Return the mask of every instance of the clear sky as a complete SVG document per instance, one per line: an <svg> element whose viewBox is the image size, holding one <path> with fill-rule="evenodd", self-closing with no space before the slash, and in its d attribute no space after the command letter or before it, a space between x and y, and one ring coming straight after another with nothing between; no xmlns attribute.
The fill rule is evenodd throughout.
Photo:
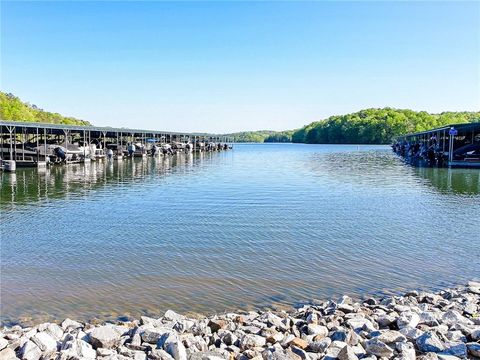
<svg viewBox="0 0 480 360"><path fill-rule="evenodd" d="M120 126L162 130L222 132L265 129L291 129L332 115L356 111L364 108L389 106L434 112L469 110L480 110L480 2L124 2L1 2L1 88L45 109L88 120L97 125Z"/></svg>

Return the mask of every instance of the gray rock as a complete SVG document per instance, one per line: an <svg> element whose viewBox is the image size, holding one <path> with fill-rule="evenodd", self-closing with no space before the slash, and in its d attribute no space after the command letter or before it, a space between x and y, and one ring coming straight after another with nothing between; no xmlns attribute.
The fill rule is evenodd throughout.
<svg viewBox="0 0 480 360"><path fill-rule="evenodd" d="M460 331L448 331L445 333L444 334L448 340L456 342L466 342L467 340L466 336Z"/></svg>
<svg viewBox="0 0 480 360"><path fill-rule="evenodd" d="M480 328L478 329L477 329L471 332L470 337L471 335L472 340L477 341L479 341L480 339Z"/></svg>
<svg viewBox="0 0 480 360"><path fill-rule="evenodd" d="M325 326L318 325L314 324L309 324L307 327L307 333L310 335L318 336L323 337L329 336L328 335L329 332L327 327Z"/></svg>
<svg viewBox="0 0 480 360"><path fill-rule="evenodd" d="M366 352L362 345L360 344L356 344L358 345L352 346L352 348L354 352L357 356L357 357L362 358L366 356Z"/></svg>
<svg viewBox="0 0 480 360"><path fill-rule="evenodd" d="M399 342L395 345L397 350L400 354L400 359L405 360L415 360L416 358L416 352L413 344L409 342Z"/></svg>
<svg viewBox="0 0 480 360"><path fill-rule="evenodd" d="M446 355L451 355L463 358L467 356L467 346L463 343L448 343L446 344L445 345L445 350L444 350L440 353Z"/></svg>
<svg viewBox="0 0 480 360"><path fill-rule="evenodd" d="M37 360L41 358L42 352L40 348L32 341L28 340L21 348L19 352L21 359L26 360Z"/></svg>
<svg viewBox="0 0 480 360"><path fill-rule="evenodd" d="M452 355L439 353L437 356L439 360L461 360L460 358Z"/></svg>
<svg viewBox="0 0 480 360"><path fill-rule="evenodd" d="M266 343L266 339L260 336L251 334L245 334L240 340L240 347L242 350L246 350L255 347L263 347Z"/></svg>
<svg viewBox="0 0 480 360"><path fill-rule="evenodd" d="M305 350L302 349L295 346L291 346L290 349L294 354L298 355L301 359L306 360L311 360L310 357Z"/></svg>
<svg viewBox="0 0 480 360"><path fill-rule="evenodd" d="M4 335L7 340L15 340L20 338L20 335L16 333L8 333Z"/></svg>
<svg viewBox="0 0 480 360"><path fill-rule="evenodd" d="M52 336L45 332L40 332L36 334L30 339L40 348L41 352L50 353L55 352L57 349L57 342Z"/></svg>
<svg viewBox="0 0 480 360"><path fill-rule="evenodd" d="M141 346L142 339L140 334L139 332L135 332L132 337L131 340L130 344L133 346Z"/></svg>
<svg viewBox="0 0 480 360"><path fill-rule="evenodd" d="M7 347L8 343L8 340L4 339L5 338L0 338L0 350L5 349L3 348Z"/></svg>
<svg viewBox="0 0 480 360"><path fill-rule="evenodd" d="M431 352L426 354L418 356L417 359L418 360L438 360L438 357L436 353Z"/></svg>
<svg viewBox="0 0 480 360"><path fill-rule="evenodd" d="M351 346L346 345L343 349L341 349L337 356L339 360L358 360L358 358Z"/></svg>
<svg viewBox="0 0 480 360"><path fill-rule="evenodd" d="M369 340L365 341L364 346L367 353L373 355L381 357L392 357L394 352L392 348L377 338L374 338Z"/></svg>
<svg viewBox="0 0 480 360"><path fill-rule="evenodd" d="M480 357L480 344L478 343L468 343L466 344L468 351L468 353L473 356L478 357Z"/></svg>
<svg viewBox="0 0 480 360"><path fill-rule="evenodd" d="M403 312L399 317L397 320L397 325L399 329L402 329L406 327L416 328L420 321L420 319L419 315L414 312Z"/></svg>
<svg viewBox="0 0 480 360"><path fill-rule="evenodd" d="M356 318L348 319L346 322L351 328L357 331L363 330L370 331L375 331L376 329L374 325L373 325L371 321L365 318L358 317Z"/></svg>
<svg viewBox="0 0 480 360"><path fill-rule="evenodd" d="M175 360L187 360L186 350L184 346L181 341L177 340L178 341L171 341L167 342L165 349Z"/></svg>
<svg viewBox="0 0 480 360"><path fill-rule="evenodd" d="M50 323L44 331L53 337L58 341L63 337L64 333L63 329L58 325L53 323Z"/></svg>
<svg viewBox="0 0 480 360"><path fill-rule="evenodd" d="M332 341L341 341L345 342L347 339L347 334L346 330L342 329L333 332L330 337ZM328 333L327 334L328 336Z"/></svg>
<svg viewBox="0 0 480 360"><path fill-rule="evenodd" d="M338 341L332 341L330 345L327 350L326 355L329 358L337 358L341 350L348 345L344 342Z"/></svg>
<svg viewBox="0 0 480 360"><path fill-rule="evenodd" d="M163 323L162 323L161 319L157 319L146 316L141 316L140 318L140 322L142 326L148 326L150 325L152 327L162 327Z"/></svg>
<svg viewBox="0 0 480 360"><path fill-rule="evenodd" d="M424 333L424 332L418 329L406 326L398 331L405 336L406 336L407 339L411 340L415 340Z"/></svg>
<svg viewBox="0 0 480 360"><path fill-rule="evenodd" d="M404 341L406 341L406 336L395 330L380 330L379 333L380 333L376 338L380 341L388 344L390 343L394 343Z"/></svg>
<svg viewBox="0 0 480 360"><path fill-rule="evenodd" d="M393 323L394 323L396 319L394 316L388 315L381 315L383 316L379 316L376 321L381 328L388 327Z"/></svg>
<svg viewBox="0 0 480 360"><path fill-rule="evenodd" d="M310 343L308 348L317 353L324 353L328 347L329 347L332 342L332 340L331 339L327 337L319 341L315 341Z"/></svg>
<svg viewBox="0 0 480 360"><path fill-rule="evenodd" d="M266 341L273 344L278 342L282 342L284 339L284 334L281 332L276 331L274 328L269 328L262 330L261 335L261 336L266 338ZM232 342L233 343L236 341Z"/></svg>
<svg viewBox="0 0 480 360"><path fill-rule="evenodd" d="M228 352L224 350L220 350L216 349L218 350L206 351L198 352L190 354L188 358L190 360L213 360L220 359L218 360L228 359L229 357Z"/></svg>
<svg viewBox="0 0 480 360"><path fill-rule="evenodd" d="M173 357L163 349L152 349L148 357L154 360L173 360ZM190 357L191 360L194 357Z"/></svg>
<svg viewBox="0 0 480 360"><path fill-rule="evenodd" d="M425 324L429 326L438 326L439 324L439 320L438 322L437 318L433 312L425 311L419 314L420 319L419 324Z"/></svg>
<svg viewBox="0 0 480 360"><path fill-rule="evenodd" d="M186 317L177 313L172 310L167 310L164 315L164 318L168 320L175 321L181 321L186 319Z"/></svg>
<svg viewBox="0 0 480 360"><path fill-rule="evenodd" d="M168 333L163 334L159 340L158 339L157 348L162 348L168 353L176 360L187 360L187 355L185 347L176 334L171 332L166 332Z"/></svg>
<svg viewBox="0 0 480 360"><path fill-rule="evenodd" d="M132 359L136 360L146 360L147 358L147 357L146 353L142 351L135 350L132 352L134 353L129 356L130 359L134 358ZM186 357L185 358L186 360Z"/></svg>
<svg viewBox="0 0 480 360"><path fill-rule="evenodd" d="M473 315L477 313L478 308L476 304L472 302L470 302L466 304L463 310L466 314Z"/></svg>
<svg viewBox="0 0 480 360"><path fill-rule="evenodd" d="M110 326L101 326L95 328L89 335L89 337L91 344L95 349L100 347L105 348L112 348L118 345L120 341L121 335L117 330Z"/></svg>
<svg viewBox="0 0 480 360"><path fill-rule="evenodd" d="M10 348L2 348L4 349L0 350L0 360L13 360L17 359L15 352Z"/></svg>
<svg viewBox="0 0 480 360"><path fill-rule="evenodd" d="M417 346L420 351L425 353L432 352L437 353L442 351L446 348L445 347L438 337L434 332L425 332L425 333L416 339L416 342Z"/></svg>
<svg viewBox="0 0 480 360"><path fill-rule="evenodd" d="M146 329L141 333L141 337L144 342L151 344L156 344L163 335L172 333L172 329L164 328L154 328L152 329Z"/></svg>
<svg viewBox="0 0 480 360"><path fill-rule="evenodd" d="M265 319L267 323L271 326L275 326L278 330L281 330L286 331L288 328L281 318L280 317L269 312L268 312L266 317Z"/></svg>
<svg viewBox="0 0 480 360"><path fill-rule="evenodd" d="M86 359L95 359L96 357L96 352L90 344L85 341L81 339L77 339L76 341L77 347L77 351L80 357Z"/></svg>
<svg viewBox="0 0 480 360"><path fill-rule="evenodd" d="M446 312L445 312L442 317L442 322L445 324L450 326L458 323L466 325L473 325L474 323L470 320L461 315L460 313L454 310L450 310Z"/></svg>
<svg viewBox="0 0 480 360"><path fill-rule="evenodd" d="M318 317L317 313L311 313L307 316L306 320L308 324L317 324L318 322Z"/></svg>
<svg viewBox="0 0 480 360"><path fill-rule="evenodd" d="M61 324L61 326L65 331L74 329L83 328L83 325L80 323L71 319L67 318Z"/></svg>
<svg viewBox="0 0 480 360"><path fill-rule="evenodd" d="M294 353L289 349L284 350L282 349L277 349L274 351L267 351L267 352L263 354L263 359L266 360L301 360L301 357Z"/></svg>
<svg viewBox="0 0 480 360"><path fill-rule="evenodd" d="M101 348L97 348L96 351L97 355L101 357L110 356L116 354L116 351L112 350L113 349Z"/></svg>

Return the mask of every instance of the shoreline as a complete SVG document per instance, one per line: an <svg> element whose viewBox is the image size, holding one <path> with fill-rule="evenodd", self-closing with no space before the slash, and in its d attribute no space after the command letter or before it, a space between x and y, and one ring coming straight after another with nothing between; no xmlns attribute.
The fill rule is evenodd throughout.
<svg viewBox="0 0 480 360"><path fill-rule="evenodd" d="M367 359L429 360L480 359L480 282L471 281L467 284L442 290L436 293L411 291L401 296L379 296L356 301L347 296L303 306L288 311L262 310L256 311L218 314L210 316L188 317L169 310L160 318L143 317L130 321L95 324L66 319L60 323L44 323L29 327L15 326L0 328L0 360L81 359L101 359L170 360L205 359L212 360L225 359L238 360L287 359L298 360L337 359L344 360Z"/></svg>

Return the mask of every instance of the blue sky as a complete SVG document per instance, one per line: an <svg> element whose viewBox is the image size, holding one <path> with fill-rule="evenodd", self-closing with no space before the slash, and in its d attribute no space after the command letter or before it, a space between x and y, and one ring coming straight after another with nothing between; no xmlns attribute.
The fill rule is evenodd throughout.
<svg viewBox="0 0 480 360"><path fill-rule="evenodd" d="M388 106L435 112L469 110L480 110L480 2L138 2L11 2L1 1L1 88L45 109L88 120L97 125L119 126L165 130L222 132L264 129L291 129L332 115L356 111L364 108Z"/></svg>

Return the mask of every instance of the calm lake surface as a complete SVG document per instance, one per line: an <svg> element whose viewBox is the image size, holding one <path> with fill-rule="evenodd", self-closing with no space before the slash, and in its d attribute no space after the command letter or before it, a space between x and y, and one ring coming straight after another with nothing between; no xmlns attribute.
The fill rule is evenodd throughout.
<svg viewBox="0 0 480 360"><path fill-rule="evenodd" d="M47 170L17 169L16 174L1 173L1 319L4 323L36 321L69 317L77 319L114 319L145 314L158 315L169 309L189 313L285 306L345 294L361 297L381 293L395 293L414 288L433 290L480 277L480 170L416 168L406 165L385 146L340 146L285 144L257 145L236 145L233 151L194 155L177 155L172 158L126 160L120 163L103 162L55 167Z"/></svg>

